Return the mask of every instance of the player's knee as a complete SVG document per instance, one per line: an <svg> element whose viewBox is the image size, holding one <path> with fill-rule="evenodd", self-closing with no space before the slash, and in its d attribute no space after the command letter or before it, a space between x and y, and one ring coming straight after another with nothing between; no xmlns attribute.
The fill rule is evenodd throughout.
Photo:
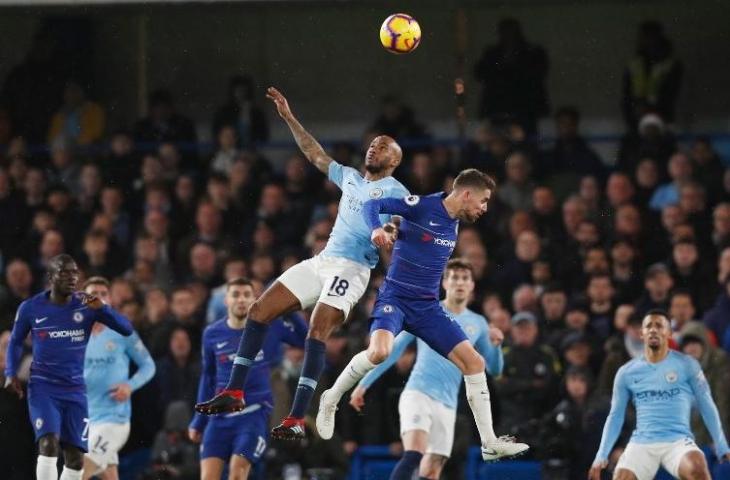
<svg viewBox="0 0 730 480"><path fill-rule="evenodd" d="M371 345L367 351L367 356L369 361L374 364L379 364L386 360L390 354L390 347L387 345Z"/></svg>
<svg viewBox="0 0 730 480"><path fill-rule="evenodd" d="M271 322L275 316L271 310L264 305L261 299L257 299L249 308L248 313L248 318L256 321L262 323L267 324Z"/></svg>
<svg viewBox="0 0 730 480"><path fill-rule="evenodd" d="M83 452L76 448L67 448L64 452L64 465L68 468L75 470L81 470L83 467Z"/></svg>
<svg viewBox="0 0 730 480"><path fill-rule="evenodd" d="M683 477L689 480L705 480L710 478L705 462L701 459L697 458L691 458L686 461L684 465L686 468L682 469Z"/></svg>
<svg viewBox="0 0 730 480"><path fill-rule="evenodd" d="M637 480L637 479L633 472L629 470L625 469L618 469L615 473L613 477L613 480Z"/></svg>
<svg viewBox="0 0 730 480"><path fill-rule="evenodd" d="M477 352L473 350L464 360L464 374L473 374L482 372L485 370L486 364L484 358Z"/></svg>
<svg viewBox="0 0 730 480"><path fill-rule="evenodd" d="M59 442L57 438L52 434L48 434L40 438L38 442L38 446L39 454L43 456L52 457L57 457L59 454Z"/></svg>

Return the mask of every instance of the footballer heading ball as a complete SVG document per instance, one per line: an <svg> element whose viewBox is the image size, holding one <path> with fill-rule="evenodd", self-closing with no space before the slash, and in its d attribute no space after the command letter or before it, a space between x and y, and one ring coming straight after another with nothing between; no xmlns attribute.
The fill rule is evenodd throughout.
<svg viewBox="0 0 730 480"><path fill-rule="evenodd" d="M409 15L401 13L397 13L386 18L381 27L380 32L380 39L384 48L390 52L397 54L403 54L411 52L416 49L420 42L421 38L421 30L417 21Z"/></svg>

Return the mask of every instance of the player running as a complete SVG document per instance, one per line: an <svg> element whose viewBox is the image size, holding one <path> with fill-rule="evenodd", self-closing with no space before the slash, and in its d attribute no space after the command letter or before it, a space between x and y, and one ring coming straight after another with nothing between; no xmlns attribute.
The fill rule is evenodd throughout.
<svg viewBox="0 0 730 480"><path fill-rule="evenodd" d="M459 325L445 313L438 301L439 285L447 262L456 244L459 221L474 222L485 213L495 184L489 176L475 169L461 171L454 181L451 194L438 193L423 197L409 196L402 199L381 199L368 201L362 210L372 231L372 242L379 247L388 246L394 241L394 235L386 231L381 224L380 214L398 215L402 217L399 233L386 279L379 291L372 315L370 343L367 350L356 354L337 379L331 389L322 393L316 425L321 437L328 440L333 434L336 408L340 398L356 384L366 373L385 360L393 349L394 336L404 329L422 340L431 348L454 363L464 375L467 399L473 413L481 439L483 460L490 461L523 453L530 447L509 437L496 437L493 431L490 400L483 357L476 351Z"/></svg>
<svg viewBox="0 0 730 480"><path fill-rule="evenodd" d="M96 297L82 292L74 292L79 276L77 264L68 254L61 254L51 259L48 266L50 289L28 299L18 307L6 359L6 386L22 398L23 392L16 374L26 336L30 333L33 345L31 371L28 387L28 399L30 419L35 431L39 452L36 470L37 480L58 480L57 459L61 446L64 454L64 466L61 480L82 480L83 454L87 449L87 404L83 372L85 350L93 324L98 321L125 336L131 335L133 331L129 322Z"/></svg>
<svg viewBox="0 0 730 480"><path fill-rule="evenodd" d="M458 396L462 374L456 366L433 350L422 339L417 340L417 358L399 401L400 427L404 453L390 476L390 480L410 480L415 470L419 468L419 478L438 479L445 464L452 452ZM447 264L442 285L446 293L442 306L456 321L479 353L485 357L488 371L492 375L500 375L503 367L503 357L500 345L503 339L501 331L497 329L490 329L484 317L466 308L474 289L474 283L471 264L459 259L452 259ZM350 403L358 412L363 407L366 390L394 364L405 350L417 338L404 330L396 336L392 352L388 358L365 376L351 395Z"/></svg>
<svg viewBox="0 0 730 480"><path fill-rule="evenodd" d="M255 358L246 382L247 406L241 411L209 418L197 412L190 425L188 435L193 442L202 443L201 454L201 480L220 480L225 462L229 462L229 480L243 480L248 478L251 466L260 460L267 446L269 418L272 409L273 397L271 392L269 363L277 354L282 342L299 348L303 348L308 326L299 315L291 315L286 320L278 319L271 323L270 330L262 350ZM253 286L248 279L238 278L227 283L225 301L229 316L208 326L203 333L203 365L198 394L198 399L210 398L216 391L225 387L230 375L240 338L247 321L246 312L256 299Z"/></svg>
<svg viewBox="0 0 730 480"><path fill-rule="evenodd" d="M599 449L589 474L590 480L599 480L603 469L607 467L609 455L621 431L627 404L631 398L636 410L636 426L629 442L619 460L613 478L617 480L644 480L653 479L661 464L673 477L690 480L710 480L710 476L704 454L695 444L689 423L691 409L695 401L713 441L717 456L721 459L730 459L730 451L710 389L698 362L690 356L669 349L669 341L672 335L670 320L664 312L653 310L643 318L641 333L644 340L644 355L632 360L619 369L614 381L611 409L605 424Z"/></svg>
<svg viewBox="0 0 730 480"><path fill-rule="evenodd" d="M326 247L319 255L295 265L281 275L251 307L231 373L230 379L224 390L211 400L197 404L195 409L204 415L240 410L244 407L243 389L249 369L262 346L270 322L282 314L314 306L305 347L305 355L303 367L290 414L272 433L273 438L304 437L304 416L325 365L325 342L333 330L344 322L350 310L363 294L369 281L370 271L378 262L378 251L370 240L370 231L362 215L363 204L370 199L401 197L408 194L404 186L390 176L401 160L401 149L391 137L379 136L372 141L366 155L364 177L355 169L341 165L328 156L316 140L305 130L292 113L284 96L274 88L269 88L267 95L275 104L280 115L287 123L298 145L308 160L312 163L342 190L337 218Z"/></svg>
<svg viewBox="0 0 730 480"><path fill-rule="evenodd" d="M125 338L101 323L94 323L86 350L84 372L87 393L89 422L88 435L89 453L85 454L83 479L86 480L95 475L104 480L115 480L119 478L117 467L118 463L118 453L127 441L130 431L131 409L131 394L151 380L155 373L155 363L136 332ZM87 294L97 297L105 304L109 303L110 285L108 279L101 277L91 277L85 283L83 289ZM130 359L135 363L137 370L133 376L129 377L129 365Z"/></svg>

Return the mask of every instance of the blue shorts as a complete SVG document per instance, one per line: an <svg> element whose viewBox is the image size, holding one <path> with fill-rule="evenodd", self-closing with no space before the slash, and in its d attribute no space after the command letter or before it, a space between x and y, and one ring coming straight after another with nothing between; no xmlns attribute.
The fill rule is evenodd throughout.
<svg viewBox="0 0 730 480"><path fill-rule="evenodd" d="M445 312L438 300L433 298L417 298L395 291L384 284L380 290L371 317L370 331L381 329L387 330L397 335L401 330L405 330L423 340L434 350L446 358L456 345L468 339L459 324Z"/></svg>
<svg viewBox="0 0 730 480"><path fill-rule="evenodd" d="M38 384L31 382L28 388L28 396L29 414L37 442L43 435L52 434L56 435L62 443L75 446L86 452L88 436L88 419L87 400L84 392L71 392L61 389Z"/></svg>
<svg viewBox="0 0 730 480"><path fill-rule="evenodd" d="M213 457L222 459L226 461L233 455L239 455L244 457L252 464L258 462L264 453L268 442L270 409L260 404L254 404L247 407L241 412L211 418L205 429L200 450L200 459Z"/></svg>

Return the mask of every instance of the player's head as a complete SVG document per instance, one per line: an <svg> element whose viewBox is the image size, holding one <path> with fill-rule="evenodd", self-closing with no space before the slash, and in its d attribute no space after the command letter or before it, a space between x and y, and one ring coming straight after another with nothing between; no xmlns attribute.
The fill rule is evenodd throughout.
<svg viewBox="0 0 730 480"><path fill-rule="evenodd" d="M644 317L642 321L641 331L641 335L646 347L655 351L660 350L667 347L672 334L672 332L669 318L666 312L658 309L652 309Z"/></svg>
<svg viewBox="0 0 730 480"><path fill-rule="evenodd" d="M455 258L448 261L443 278L442 285L446 293L446 298L454 300L458 302L468 301L474 290L473 270L471 264L466 260L459 258Z"/></svg>
<svg viewBox="0 0 730 480"><path fill-rule="evenodd" d="M385 135L379 135L372 140L366 153L365 160L365 170L372 174L377 174L385 171L389 175L400 164L402 157L402 151L399 145L392 137Z"/></svg>
<svg viewBox="0 0 730 480"><path fill-rule="evenodd" d="M105 278L101 276L92 276L84 282L82 290L86 293L97 297L106 304L109 304L110 290L110 282Z"/></svg>
<svg viewBox="0 0 730 480"><path fill-rule="evenodd" d="M48 264L48 275L51 286L54 291L62 295L69 295L73 293L76 288L80 273L77 265L73 258L67 254L60 254L51 258Z"/></svg>
<svg viewBox="0 0 730 480"><path fill-rule="evenodd" d="M225 304L228 310L228 316L242 321L246 316L250 307L256 299L253 283L245 277L238 277L227 282L226 287Z"/></svg>
<svg viewBox="0 0 730 480"><path fill-rule="evenodd" d="M450 195L455 197L459 203L459 209L457 212L457 218L462 221L472 223L479 219L487 210L489 200L496 186L495 181L488 175L476 169L467 169L460 172L453 183L453 190Z"/></svg>

